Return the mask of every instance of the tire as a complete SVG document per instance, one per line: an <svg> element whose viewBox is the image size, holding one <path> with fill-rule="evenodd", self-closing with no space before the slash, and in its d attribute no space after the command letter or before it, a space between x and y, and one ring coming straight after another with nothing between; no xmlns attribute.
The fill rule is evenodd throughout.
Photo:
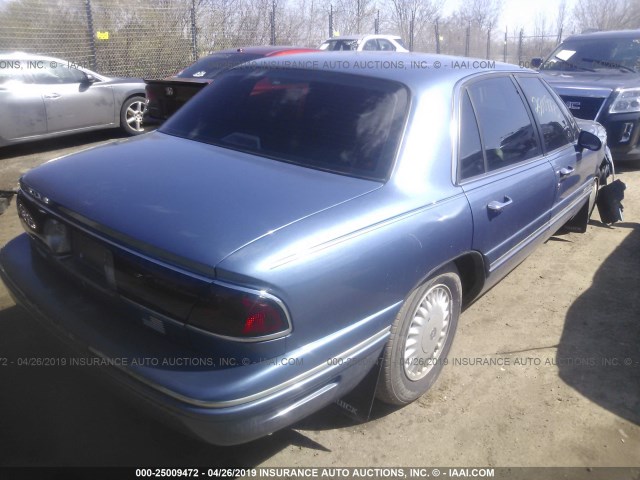
<svg viewBox="0 0 640 480"><path fill-rule="evenodd" d="M427 392L440 374L452 344L461 310L462 287L458 273L453 265L440 271L410 294L401 308L391 328L391 335L383 354L382 367L375 396L383 402L394 405L405 405L415 400ZM420 348L415 348L416 343Z"/></svg>
<svg viewBox="0 0 640 480"><path fill-rule="evenodd" d="M143 118L144 112L146 108L145 97L141 96L135 96L129 98L123 103L120 114L120 124L123 131L129 135L138 135L144 133Z"/></svg>

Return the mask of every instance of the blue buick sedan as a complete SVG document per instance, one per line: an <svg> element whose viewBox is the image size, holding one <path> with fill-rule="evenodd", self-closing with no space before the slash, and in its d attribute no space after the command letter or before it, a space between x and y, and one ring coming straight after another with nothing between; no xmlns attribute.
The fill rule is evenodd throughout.
<svg viewBox="0 0 640 480"><path fill-rule="evenodd" d="M417 54L343 53L300 54L291 59L259 60L224 73L153 134L110 144L47 163L22 176L16 205L26 233L9 242L0 253L0 275L17 302L72 343L140 399L214 444L238 444L274 432L345 396L378 364L382 364L375 393L382 402L403 406L424 394L438 377L450 349L462 310L496 283L563 225L584 232L595 202L605 161L602 129L595 122L582 131L561 100L536 73L503 63L477 69L467 59Z"/></svg>

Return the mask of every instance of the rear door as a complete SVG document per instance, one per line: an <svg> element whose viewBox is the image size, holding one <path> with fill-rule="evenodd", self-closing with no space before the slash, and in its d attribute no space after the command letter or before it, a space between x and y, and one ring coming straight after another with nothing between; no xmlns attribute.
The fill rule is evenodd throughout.
<svg viewBox="0 0 640 480"><path fill-rule="evenodd" d="M553 167L556 177L556 191L554 205L552 209L552 219L563 224L562 217L566 215L570 216L575 209L574 203L582 201L585 193L589 193L594 176L594 172L589 163L583 160L582 153L576 150L575 145L579 131L575 121L565 114L562 102L538 77L530 75L518 75L517 79L525 95L541 134L544 153Z"/></svg>
<svg viewBox="0 0 640 480"><path fill-rule="evenodd" d="M476 80L462 88L460 99L460 132L458 178L471 206L474 226L473 248L485 256L489 273L503 267L509 269L524 258L537 242L545 237L548 227L555 194L555 174L549 163L543 156L538 133L520 92L510 75L497 75Z"/></svg>

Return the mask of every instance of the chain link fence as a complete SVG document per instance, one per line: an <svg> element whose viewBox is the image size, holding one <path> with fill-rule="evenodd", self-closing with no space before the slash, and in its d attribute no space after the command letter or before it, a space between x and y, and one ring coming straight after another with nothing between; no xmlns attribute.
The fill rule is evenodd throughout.
<svg viewBox="0 0 640 480"><path fill-rule="evenodd" d="M56 56L107 75L158 78L172 75L200 57L213 51L244 46L273 44L317 47L346 13L328 8L316 8L314 3L279 3L275 0L0 0L0 51L21 51ZM405 38L405 43L413 45L413 50L490 59L525 65L535 56L545 56L560 40L554 36L527 36L522 32L504 32L463 24L453 17L445 20L411 25L409 38ZM382 33L393 33L394 28L388 17L371 10L361 27L371 34L383 25Z"/></svg>

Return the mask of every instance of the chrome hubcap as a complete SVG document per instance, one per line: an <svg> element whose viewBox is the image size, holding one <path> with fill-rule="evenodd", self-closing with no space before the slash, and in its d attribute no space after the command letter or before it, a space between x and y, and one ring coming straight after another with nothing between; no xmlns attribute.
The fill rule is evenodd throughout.
<svg viewBox="0 0 640 480"><path fill-rule="evenodd" d="M144 130L142 125L145 108L144 102L136 101L129 106L126 111L126 120L129 126L134 130L139 132Z"/></svg>
<svg viewBox="0 0 640 480"><path fill-rule="evenodd" d="M411 381L417 381L425 377L436 364L442 353L448 335L451 318L452 302L452 296L450 291L444 284L434 286L426 292L415 311L407 335L404 352L404 372Z"/></svg>

